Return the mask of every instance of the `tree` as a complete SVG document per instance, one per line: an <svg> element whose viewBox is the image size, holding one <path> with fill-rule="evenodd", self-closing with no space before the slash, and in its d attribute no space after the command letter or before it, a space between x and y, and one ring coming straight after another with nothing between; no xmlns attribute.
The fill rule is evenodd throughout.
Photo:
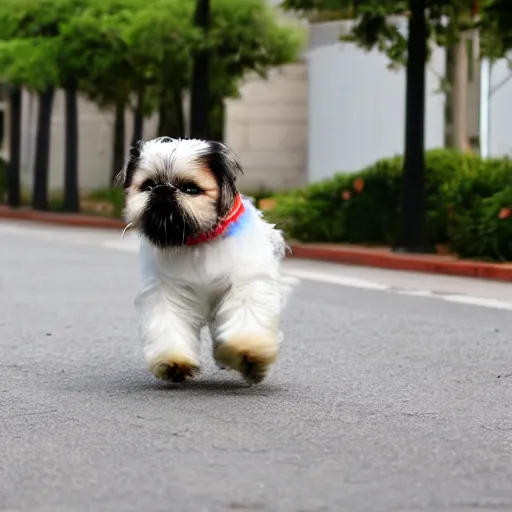
<svg viewBox="0 0 512 512"><path fill-rule="evenodd" d="M88 9L73 21L74 45L77 58L83 61L82 67L89 70L80 82L80 87L88 97L102 108L115 110L114 137L114 152L111 173L112 183L122 166L125 155L125 132L124 113L127 106L134 111L133 140L142 138L143 118L158 109L161 113L159 131L173 127L169 135L182 136L184 129L177 131L175 118L180 119L183 128L182 101L182 91L190 84L191 54L199 38L192 24L192 9L190 3L173 0L159 0L150 4L137 0L111 0Z"/></svg>
<svg viewBox="0 0 512 512"><path fill-rule="evenodd" d="M81 8L82 3L78 0L6 0L0 9L0 26L6 29L3 33L4 40L1 49L5 78L38 93L39 103L34 171L34 189L32 201L34 209L48 209L48 176L49 166L52 110L55 89L60 86L62 80L61 43L61 26ZM74 130L66 130L66 136L68 141Z"/></svg>
<svg viewBox="0 0 512 512"><path fill-rule="evenodd" d="M11 208L18 208L21 204L21 190L20 169L21 131L22 109L22 93L20 85L11 85L9 89L10 123L10 144L9 153L10 157L7 166L7 185L8 203Z"/></svg>
<svg viewBox="0 0 512 512"><path fill-rule="evenodd" d="M48 195L47 188L48 180L50 127L53 96L53 84L56 76L55 59L55 45L53 40L37 37L34 38L14 39L0 42L0 68L2 72L2 80L19 87L24 86L38 94L40 107L38 114L36 148L34 170L34 190L32 203L34 208L43 210L48 208Z"/></svg>
<svg viewBox="0 0 512 512"><path fill-rule="evenodd" d="M458 42L462 32L474 26L472 17L474 0L411 0L407 2L399 0L361 0L357 2L344 0L284 0L284 7L290 9L297 9L317 15L324 10L331 15L336 12L356 19L349 36L342 38L357 44L366 50L377 48L388 55L393 65L406 65L406 110L405 153L403 177L402 222L402 236L398 250L409 252L425 252L433 250L426 245L425 222L424 137L425 101L425 66L429 56L431 40L444 46L451 46ZM406 35L401 31L398 17L408 17L408 30Z"/></svg>
<svg viewBox="0 0 512 512"><path fill-rule="evenodd" d="M194 2L178 0L159 0L156 8L152 5L139 12L132 25L127 25L124 35L126 42L133 51L129 56L132 67L145 71L134 76L133 89L143 96L143 101L138 103L141 116L158 109L160 115L158 131L160 135L179 137L185 135L183 107L183 94L191 85L193 56L204 43L200 29L194 25Z"/></svg>
<svg viewBox="0 0 512 512"><path fill-rule="evenodd" d="M132 12L136 11L136 4L128 0L118 2L106 0L102 3L90 3L79 15L71 19L63 28L63 37L66 42L66 61L78 66L82 71L79 76L78 87L88 98L104 110L114 110L115 115L113 159L110 178L112 183L122 166L125 155L125 133L124 112L130 101L131 92L129 79L135 71L129 65L127 58L129 50L121 35L121 28L132 19ZM72 68L68 74L73 75Z"/></svg>
<svg viewBox="0 0 512 512"><path fill-rule="evenodd" d="M265 0L216 0L212 3L211 26L209 31L210 57L209 125L210 127L208 137L222 140L224 121L224 99L231 97L237 97L242 83L248 73L254 73L265 79L270 69L298 60L305 43L305 32L297 23L283 18Z"/></svg>
<svg viewBox="0 0 512 512"><path fill-rule="evenodd" d="M211 50L208 45L204 45L204 47L199 49L194 56L194 63L191 92L190 128L190 132L191 137L205 139L209 137L210 84L210 67ZM195 24L202 33L206 41L207 40L211 22L211 13L210 0L196 0L195 20Z"/></svg>

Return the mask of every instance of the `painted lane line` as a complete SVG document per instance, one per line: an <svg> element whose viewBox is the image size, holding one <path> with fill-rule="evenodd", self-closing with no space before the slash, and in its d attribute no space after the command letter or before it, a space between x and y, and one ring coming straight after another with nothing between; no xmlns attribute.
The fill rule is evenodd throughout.
<svg viewBox="0 0 512 512"><path fill-rule="evenodd" d="M471 305L489 308L493 309L512 310L512 302L489 298L481 297L477 297L461 295L457 295L444 295L439 297L449 302Z"/></svg>
<svg viewBox="0 0 512 512"><path fill-rule="evenodd" d="M297 278L316 281L357 288L379 290L386 291L384 290L389 290L389 286L362 279L319 272L302 269L292 269L284 268L283 273Z"/></svg>
<svg viewBox="0 0 512 512"><path fill-rule="evenodd" d="M437 294L429 290L423 290L413 289L409 290L403 289L397 290L392 287L373 282L355 278L324 274L320 272L315 272L296 269L291 270L285 270L284 273L303 279L334 284L344 286L376 290L408 296L414 297L429 298L448 302L502 310L512 310L512 301L505 301L497 299L457 294Z"/></svg>

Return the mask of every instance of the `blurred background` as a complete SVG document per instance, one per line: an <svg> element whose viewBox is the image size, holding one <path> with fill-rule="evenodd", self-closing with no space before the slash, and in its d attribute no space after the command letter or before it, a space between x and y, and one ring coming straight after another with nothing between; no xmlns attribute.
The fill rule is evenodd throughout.
<svg viewBox="0 0 512 512"><path fill-rule="evenodd" d="M415 195L411 204L420 204L430 193L428 180L441 174L432 194L447 208L460 191L441 197L447 174L465 183L459 172L468 166L458 153L481 159L500 159L499 167L509 167L512 85L508 54L511 43L512 23L509 3L499 0L413 1L383 0L109 0L4 0L0 8L0 154L2 159L1 198L12 206L29 205L38 210L52 209L120 217L123 192L111 187L132 142L164 135L176 137L197 136L226 141L240 156L246 172L239 184L242 191L260 200L343 175L353 182L355 174L384 159L402 154L407 147L406 134L415 137L415 155L427 154L427 176L423 177L423 164L395 161L395 179L404 168L417 177L407 193ZM357 237L340 231L343 221L319 228L315 219L323 215L308 188L307 214L299 202L278 216L293 237L310 241L393 243L399 230L394 219L403 209L399 199L380 217L393 219L378 234L361 231ZM426 57L419 55L420 75L408 77L407 61L411 15L414 8L423 18L424 33L415 32L412 49L426 48ZM329 212L340 206L354 191L344 181L330 187ZM366 207L384 208L381 194L395 197L398 181L383 192L367 198ZM425 226L431 246L454 242L447 233L429 238L430 225ZM446 211L435 211L436 221L448 224ZM426 231L419 220L410 221L413 232ZM429 201L425 207L415 207L429 223ZM438 157L429 158L429 150L453 151ZM347 223L361 225L361 218L350 213ZM363 177L366 193L371 193L371 181ZM293 222L306 217L310 219L294 229ZM410 106L406 101L408 83L412 88ZM421 126L424 132L412 133L410 126ZM498 188L508 184L508 169ZM410 210L405 216L409 220L416 214ZM508 206L508 198L498 209Z"/></svg>

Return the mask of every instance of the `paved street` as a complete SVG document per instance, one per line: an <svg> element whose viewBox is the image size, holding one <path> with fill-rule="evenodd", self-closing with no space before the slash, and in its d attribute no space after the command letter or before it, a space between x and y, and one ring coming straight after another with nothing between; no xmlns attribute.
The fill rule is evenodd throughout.
<svg viewBox="0 0 512 512"><path fill-rule="evenodd" d="M440 511L512 511L512 285L306 262L287 261L286 271L301 280L283 320L286 341L279 361L265 383L250 388L235 375L218 370L212 363L207 339L204 346L204 372L198 380L180 387L157 382L147 373L141 357L133 301L138 285L136 242L131 236L120 241L120 233L69 229L0 222L0 512L202 512L245 511L285 512Z"/></svg>

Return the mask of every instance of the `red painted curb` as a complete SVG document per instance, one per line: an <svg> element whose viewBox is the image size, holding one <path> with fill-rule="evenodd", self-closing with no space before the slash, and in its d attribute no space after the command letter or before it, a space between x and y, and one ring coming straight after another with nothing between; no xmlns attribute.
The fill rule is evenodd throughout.
<svg viewBox="0 0 512 512"><path fill-rule="evenodd" d="M103 229L124 229L126 223L120 220L116 219L102 217L98 217L80 214L67 214L51 212L38 212L33 210L21 208L16 210L5 206L0 206L0 219L20 220L58 225L77 227Z"/></svg>
<svg viewBox="0 0 512 512"><path fill-rule="evenodd" d="M491 263L468 260L458 260L453 256L397 254L385 249L371 249L362 247L334 246L318 246L298 244L291 244L292 257L349 264L360 266L376 267L396 270L422 272L466 277L491 279L505 281L512 281L512 264Z"/></svg>

